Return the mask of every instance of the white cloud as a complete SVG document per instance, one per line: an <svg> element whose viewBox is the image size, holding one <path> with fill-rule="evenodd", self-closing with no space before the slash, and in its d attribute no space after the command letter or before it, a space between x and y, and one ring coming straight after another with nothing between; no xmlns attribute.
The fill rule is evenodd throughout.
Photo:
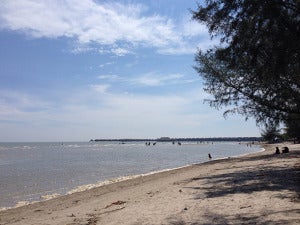
<svg viewBox="0 0 300 225"><path fill-rule="evenodd" d="M101 84L97 85L91 85L92 89L99 93L103 94L107 92L107 91L110 86L111 85L105 84Z"/></svg>
<svg viewBox="0 0 300 225"><path fill-rule="evenodd" d="M20 110L16 107L13 105L11 105L6 102L2 99L0 101L0 119L3 120L7 119L7 118L12 116L10 115L14 115L21 114Z"/></svg>
<svg viewBox="0 0 300 225"><path fill-rule="evenodd" d="M158 52L163 55L172 55L189 54L194 54L196 52L197 46L198 45L194 45L183 43L179 45L181 46L172 45L174 46L167 46L164 48L159 49Z"/></svg>
<svg viewBox="0 0 300 225"><path fill-rule="evenodd" d="M196 37L203 36L208 36L208 34L206 26L202 24L200 24L196 21L191 19L191 16L184 16L182 22L181 21L182 30L182 35L186 37L193 37L198 36Z"/></svg>
<svg viewBox="0 0 300 225"><path fill-rule="evenodd" d="M135 78L130 81L132 82L140 85L153 86L160 86L164 85L175 84L179 82L181 82L181 78L183 78L183 75L181 74L176 74L160 75L156 75L152 73L147 73L149 74L142 75Z"/></svg>
<svg viewBox="0 0 300 225"><path fill-rule="evenodd" d="M182 40L175 44L171 43L163 48L158 49L158 53L168 55L181 54L195 54L197 48L205 50L214 46L218 44L217 38L211 40L208 30L204 25L200 24L196 21L191 19L191 15L185 15L178 24L176 28L176 33L178 33Z"/></svg>
<svg viewBox="0 0 300 225"><path fill-rule="evenodd" d="M78 45L74 47L71 51L71 52L75 54L79 54L88 52L92 52L93 50L93 52L97 51L97 48L84 45Z"/></svg>
<svg viewBox="0 0 300 225"><path fill-rule="evenodd" d="M108 82L114 82L114 81L127 83L127 84L131 85L148 86L157 86L172 85L180 83L189 83L192 81L183 79L185 75L179 74L157 74L154 72L150 72L150 73L139 75L128 77L122 77L118 75L112 74L104 74L97 76L98 79L105 80Z"/></svg>
<svg viewBox="0 0 300 225"><path fill-rule="evenodd" d="M114 62L109 62L105 63L101 64L100 63L99 68L103 68L110 65L114 64Z"/></svg>
<svg viewBox="0 0 300 225"><path fill-rule="evenodd" d="M123 48L114 48L116 49L112 49L111 52L118 56L123 56L131 53L132 52L128 50Z"/></svg>
<svg viewBox="0 0 300 225"><path fill-rule="evenodd" d="M0 90L0 136L3 138L2 141L9 140L12 138L21 138L21 136L17 136L15 131L19 129L27 130L24 132L29 132L32 126L39 123L43 123L45 117L51 110L55 111L56 107L55 108L56 103L51 103L43 100L36 96L29 95L25 93L14 91L4 90ZM24 129L24 124L28 124L28 128ZM10 137L6 139L5 137L11 135ZM11 134L9 133L11 129ZM26 136L26 133L23 134ZM2 128L5 127L5 129Z"/></svg>
<svg viewBox="0 0 300 225"><path fill-rule="evenodd" d="M117 80L121 79L120 76L112 74L105 74L97 76L98 79L104 79L107 80L105 79L112 80Z"/></svg>
<svg viewBox="0 0 300 225"><path fill-rule="evenodd" d="M42 1L36 0L2 0L0 6L0 28L23 32L32 37L37 38L53 38L66 37L74 39L79 45L74 48L73 52L77 53L97 50L101 53L113 53L120 56L133 52L127 46L136 46L154 47L160 52L166 52L170 54L179 53L191 53L192 47L195 52L195 44L190 45L191 41L190 37L207 33L203 27L193 22L184 22L184 24L176 25L173 19L155 14L151 15L147 14L147 8L142 5L111 3L112 2L103 3L87 0L82 1L72 0L58 1L60 0L46 0ZM108 46L114 46L110 49Z"/></svg>
<svg viewBox="0 0 300 225"><path fill-rule="evenodd" d="M1 90L0 93L0 104L2 108L3 109L7 108L6 109L10 108L11 109L15 108L17 112L18 111L39 111L46 110L46 109L51 106L46 102L41 100L37 97L36 97L16 91L5 90ZM2 111L1 109L0 113L6 112L4 110ZM23 110L18 110L21 109Z"/></svg>

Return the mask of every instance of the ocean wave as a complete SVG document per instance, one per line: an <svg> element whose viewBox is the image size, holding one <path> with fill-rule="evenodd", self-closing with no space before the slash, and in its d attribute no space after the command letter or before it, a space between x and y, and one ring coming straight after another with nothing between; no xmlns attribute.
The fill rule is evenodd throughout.
<svg viewBox="0 0 300 225"><path fill-rule="evenodd" d="M41 196L41 199L44 200L48 200L59 197L60 195L61 197L61 195L57 193L52 193L54 194L49 194Z"/></svg>

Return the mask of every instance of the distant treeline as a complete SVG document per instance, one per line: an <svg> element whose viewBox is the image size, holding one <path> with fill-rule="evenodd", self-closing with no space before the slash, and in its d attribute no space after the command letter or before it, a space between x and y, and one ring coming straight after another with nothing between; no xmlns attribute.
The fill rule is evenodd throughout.
<svg viewBox="0 0 300 225"><path fill-rule="evenodd" d="M138 141L145 142L171 142L216 142L220 141L227 142L253 142L261 141L261 137L222 137L202 138L175 138L161 137L163 138L151 139L91 139L90 141L100 142L107 141L127 142L140 142Z"/></svg>

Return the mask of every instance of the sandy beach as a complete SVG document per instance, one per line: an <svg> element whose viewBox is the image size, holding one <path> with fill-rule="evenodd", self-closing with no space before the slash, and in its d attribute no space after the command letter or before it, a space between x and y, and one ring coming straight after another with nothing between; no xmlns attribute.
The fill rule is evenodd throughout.
<svg viewBox="0 0 300 225"><path fill-rule="evenodd" d="M213 160L209 162L127 180L41 202L36 203L0 212L0 225L12 224L19 225L36 225L40 224L71 225L122 224L127 225L150 224L165 224L178 225L191 224L195 225L206 224L300 224L300 145L288 144L265 145L265 151L241 157L218 160ZM274 154L276 145L280 148L287 145L290 149L290 153L277 155Z"/></svg>

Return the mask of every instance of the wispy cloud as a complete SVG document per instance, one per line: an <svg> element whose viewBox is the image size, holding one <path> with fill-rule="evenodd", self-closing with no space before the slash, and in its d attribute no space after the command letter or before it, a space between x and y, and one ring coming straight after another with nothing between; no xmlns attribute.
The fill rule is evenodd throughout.
<svg viewBox="0 0 300 225"><path fill-rule="evenodd" d="M133 53L129 50L124 48L117 47L119 48L112 49L111 52L118 56L122 56Z"/></svg>
<svg viewBox="0 0 300 225"><path fill-rule="evenodd" d="M135 78L130 81L139 85L154 86L159 86L172 84L176 84L182 81L181 78L183 78L183 75L181 74L174 74L162 75L158 75L151 73L146 74Z"/></svg>
<svg viewBox="0 0 300 225"><path fill-rule="evenodd" d="M101 137L149 137L155 134L159 137L164 135L179 135L186 132L186 136L191 135L196 126L200 126L207 120L215 117L215 114L208 113L203 111L194 112L195 107L201 108L202 99L198 96L191 92L186 92L179 95L175 94L159 94L155 95L145 94L123 94L106 91L106 95L97 95L87 90L83 93L77 93L85 98L77 98L73 96L74 101L65 103L60 110L60 115L55 117L62 124L67 123L72 124L81 123L86 126L89 126L90 130L95 131L94 127L98 127L97 134ZM87 102L93 102L92 106L88 106ZM194 109L190 110L191 106Z"/></svg>
<svg viewBox="0 0 300 225"><path fill-rule="evenodd" d="M0 6L0 28L26 33L28 35L34 38L53 38L66 37L76 41L79 44L73 49L73 53L77 53L96 50L101 53L111 53L121 56L132 53L131 47L141 46L146 47L152 47L163 53L175 54L190 53L195 50L195 43L191 46L191 37L207 35L207 31L200 25L188 20L181 24L177 24L170 18L156 14L149 15L146 7L140 4L124 4L113 2L102 3L89 0L81 1L71 0L61 1L55 0L49 1L27 0L2 0Z"/></svg>
<svg viewBox="0 0 300 225"><path fill-rule="evenodd" d="M115 63L113 62L109 62L105 63L101 64L100 63L99 68L103 68L111 65Z"/></svg>
<svg viewBox="0 0 300 225"><path fill-rule="evenodd" d="M117 80L121 79L120 76L113 74L105 74L97 76L98 79L111 80Z"/></svg>
<svg viewBox="0 0 300 225"><path fill-rule="evenodd" d="M17 124L21 123L21 125L25 123L29 123L33 124L41 120L41 115L45 115L50 110L55 108L55 103L51 103L47 101L41 99L37 96L31 95L17 91L5 90L0 90L0 120L1 121L0 126L1 128L3 126L2 122L6 123ZM5 132L0 135L5 136Z"/></svg>
<svg viewBox="0 0 300 225"><path fill-rule="evenodd" d="M104 85L96 85L88 89L82 89L78 92L69 92L59 98L62 104L57 105L54 100L46 101L36 96L33 96L19 92L11 92L1 93L0 110L0 128L3 132L1 134L0 140L12 141L31 140L55 141L76 140L88 140L91 138L142 138L149 137L154 138L162 136L183 137L206 136L224 135L223 129L215 130L216 127L223 123L222 112L215 111L208 106L203 104L203 92L200 88L179 93L150 95L138 93L134 94L114 93ZM240 131L230 130L232 122L228 122L227 129L229 133L237 135L241 135ZM241 124L242 119L233 119L234 124ZM249 136L249 125L246 130ZM8 102L8 99L13 101Z"/></svg>
<svg viewBox="0 0 300 225"><path fill-rule="evenodd" d="M44 101L41 100L37 97L32 96L21 92L8 90L1 90L0 93L0 106L2 109L6 108L6 109L10 108L11 109L15 108L16 110L14 111L25 111L23 112L29 111L27 112L34 111L39 111L46 110L49 106L50 108L49 104ZM6 112L5 111L5 110L1 110L0 113Z"/></svg>
<svg viewBox="0 0 300 225"><path fill-rule="evenodd" d="M91 85L92 89L94 89L96 92L101 93L103 94L107 92L107 91L110 86L111 85L105 84L100 84L96 85Z"/></svg>
<svg viewBox="0 0 300 225"><path fill-rule="evenodd" d="M137 75L129 77L123 77L118 75L112 74L106 74L100 75L99 74L98 79L104 80L108 82L123 82L129 84L127 85L146 86L153 86L151 87L157 86L174 85L180 83L180 84L184 83L188 83L193 82L189 79L185 79L183 74L158 74L154 72L150 72L146 74Z"/></svg>

